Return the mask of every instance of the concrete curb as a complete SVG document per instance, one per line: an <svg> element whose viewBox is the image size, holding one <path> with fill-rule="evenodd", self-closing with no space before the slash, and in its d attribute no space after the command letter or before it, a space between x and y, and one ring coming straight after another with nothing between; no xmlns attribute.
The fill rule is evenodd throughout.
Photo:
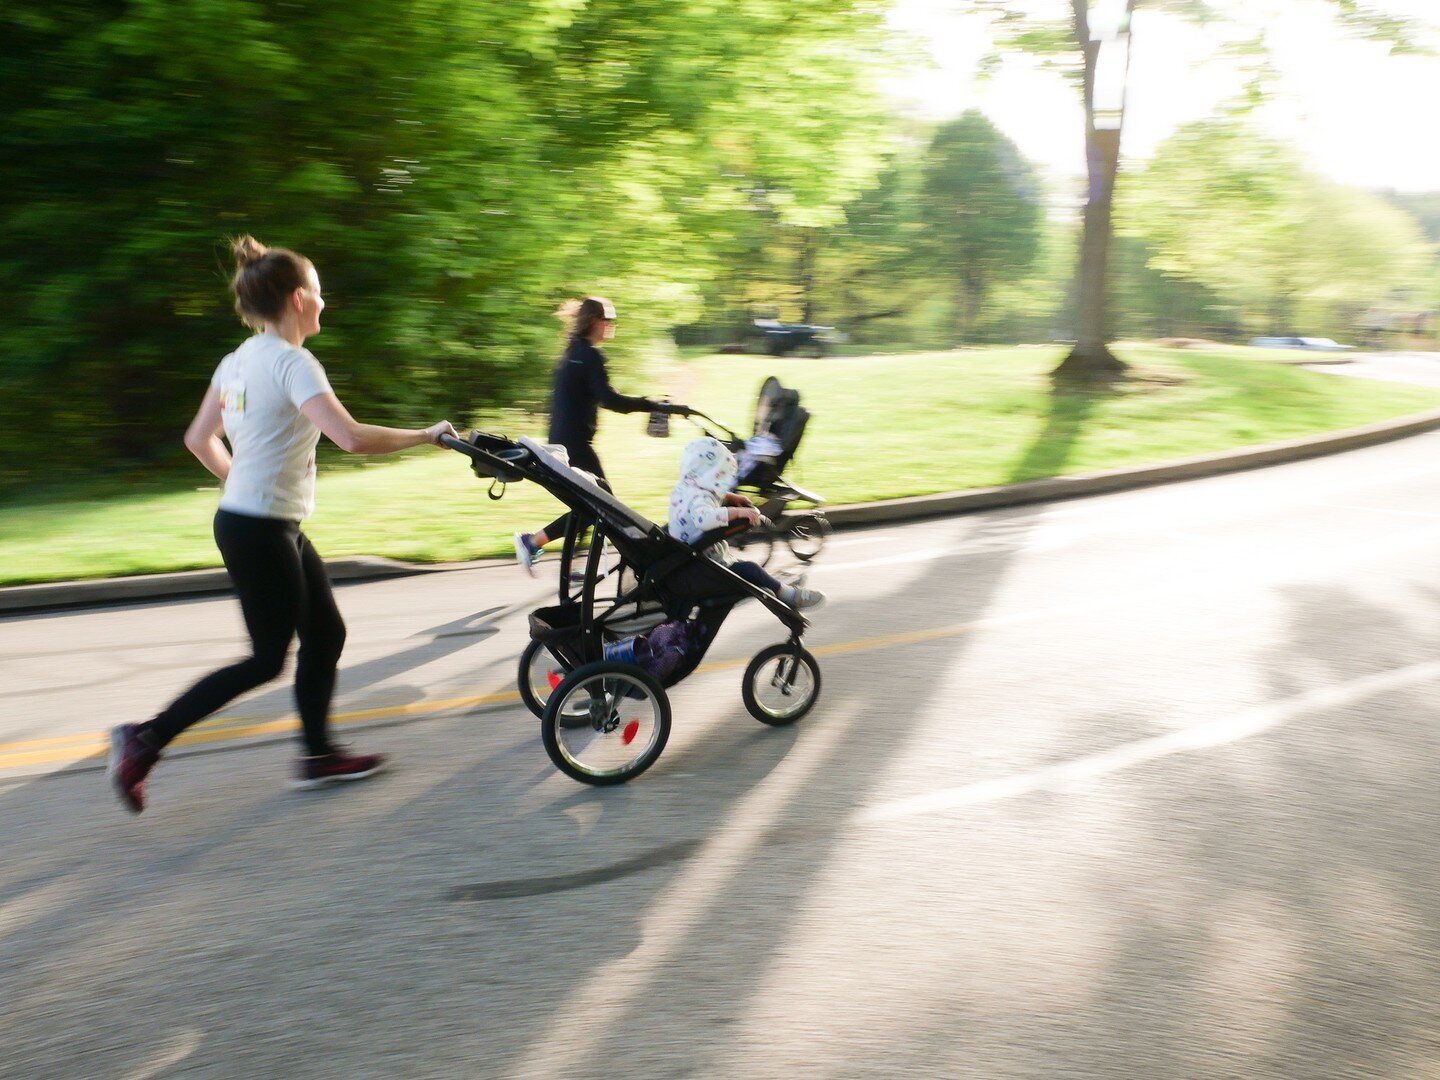
<svg viewBox="0 0 1440 1080"><path fill-rule="evenodd" d="M1361 448L1440 429L1440 408L1396 420L1318 436L1146 466L1031 481L1009 485L827 508L827 518L838 527L896 522L1004 507L1088 496L1269 466ZM230 579L223 569L205 570L0 588L0 615L228 592ZM366 580L509 564L509 560L495 559L449 564L412 564L381 557L363 556L326 561L335 581Z"/></svg>
<svg viewBox="0 0 1440 1080"><path fill-rule="evenodd" d="M826 516L838 526L902 521L947 514L1087 496L1291 462L1356 449L1440 429L1440 408L1398 420L1312 437L1141 467L1042 479L1011 485L829 508Z"/></svg>
<svg viewBox="0 0 1440 1080"><path fill-rule="evenodd" d="M218 593L230 590L229 576L223 568L203 570L48 583L0 588L0 613L43 610ZM327 568L334 581L365 580L409 575L437 568L411 564L380 557L362 556L326 561Z"/></svg>

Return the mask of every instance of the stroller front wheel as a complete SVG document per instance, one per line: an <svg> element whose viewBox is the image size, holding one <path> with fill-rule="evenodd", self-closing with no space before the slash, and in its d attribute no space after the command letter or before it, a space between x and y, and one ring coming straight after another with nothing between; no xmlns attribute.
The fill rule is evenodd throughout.
<svg viewBox="0 0 1440 1080"><path fill-rule="evenodd" d="M557 769L579 782L600 786L623 783L645 771L659 757L669 738L672 711L665 691L656 680L639 666L617 661L599 661L580 666L563 678L550 696L541 719L542 743Z"/></svg>
<svg viewBox="0 0 1440 1080"><path fill-rule="evenodd" d="M761 650L750 662L745 671L742 695L747 710L760 722L774 726L782 726L794 723L810 711L818 697L821 686L820 670L813 655L798 645L779 643Z"/></svg>

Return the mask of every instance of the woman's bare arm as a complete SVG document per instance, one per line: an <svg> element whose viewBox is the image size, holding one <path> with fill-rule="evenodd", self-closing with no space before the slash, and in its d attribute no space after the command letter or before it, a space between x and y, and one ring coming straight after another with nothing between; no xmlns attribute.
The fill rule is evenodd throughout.
<svg viewBox="0 0 1440 1080"><path fill-rule="evenodd" d="M208 470L223 482L227 479L231 464L231 456L221 437L223 430L223 422L218 391L212 386L207 392L196 414L186 431L184 441L186 446Z"/></svg>
<svg viewBox="0 0 1440 1080"><path fill-rule="evenodd" d="M399 429L361 423L354 419L335 395L327 392L315 395L301 405L301 412L317 425L323 433L346 452L367 455L388 454L412 447L437 442L441 434L455 435L453 427L445 420L424 429Z"/></svg>

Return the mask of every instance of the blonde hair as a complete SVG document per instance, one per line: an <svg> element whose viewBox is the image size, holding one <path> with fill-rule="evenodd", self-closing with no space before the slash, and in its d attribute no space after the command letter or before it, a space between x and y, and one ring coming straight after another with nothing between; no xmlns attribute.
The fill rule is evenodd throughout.
<svg viewBox="0 0 1440 1080"><path fill-rule="evenodd" d="M568 340L577 337L587 337L594 323L602 319L615 319L615 308L606 298L593 296L580 300L573 299L565 301L557 310L554 315L564 323L564 335Z"/></svg>

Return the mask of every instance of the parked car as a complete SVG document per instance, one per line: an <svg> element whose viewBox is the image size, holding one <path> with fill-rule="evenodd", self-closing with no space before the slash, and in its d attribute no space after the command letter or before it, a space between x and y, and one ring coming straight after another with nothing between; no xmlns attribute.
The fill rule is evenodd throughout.
<svg viewBox="0 0 1440 1080"><path fill-rule="evenodd" d="M1329 338L1297 336L1293 337L1259 337L1252 340L1250 344L1256 347L1301 349L1313 351L1338 352L1352 350L1354 346L1340 344Z"/></svg>
<svg viewBox="0 0 1440 1080"><path fill-rule="evenodd" d="M787 324L771 319L755 319L747 330L743 343L744 352L759 352L774 356L794 354L816 356L824 356L831 346L845 340L835 327L803 324Z"/></svg>

